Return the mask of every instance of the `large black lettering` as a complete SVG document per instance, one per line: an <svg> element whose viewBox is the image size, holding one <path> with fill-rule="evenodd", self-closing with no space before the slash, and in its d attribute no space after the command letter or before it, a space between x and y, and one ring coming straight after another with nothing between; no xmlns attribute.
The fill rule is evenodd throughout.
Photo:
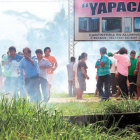
<svg viewBox="0 0 140 140"><path fill-rule="evenodd" d="M140 12L140 3L139 1L138 12Z"/></svg>
<svg viewBox="0 0 140 140"><path fill-rule="evenodd" d="M88 3L90 4L91 12L92 10L92 15L95 15L96 8L98 3L95 3L93 7L93 3Z"/></svg>
<svg viewBox="0 0 140 140"><path fill-rule="evenodd" d="M118 2L117 11L118 12L123 11L121 12L126 12L125 2Z"/></svg>
<svg viewBox="0 0 140 140"><path fill-rule="evenodd" d="M101 14L101 12L106 13L107 13L106 4L102 2L103 3L99 3L98 11L97 14Z"/></svg>
<svg viewBox="0 0 140 140"><path fill-rule="evenodd" d="M112 12L112 9L115 8L116 8L116 3L114 2L109 2L108 5L108 13Z"/></svg>
<svg viewBox="0 0 140 140"><path fill-rule="evenodd" d="M136 3L134 2L128 2L127 5L127 10L130 12L135 12L136 10L137 9L133 7L132 9L132 6L136 6Z"/></svg>

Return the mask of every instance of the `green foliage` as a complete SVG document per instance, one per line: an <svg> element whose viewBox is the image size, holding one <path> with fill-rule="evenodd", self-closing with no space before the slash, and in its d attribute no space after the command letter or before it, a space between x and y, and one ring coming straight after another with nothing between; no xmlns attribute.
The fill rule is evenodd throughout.
<svg viewBox="0 0 140 140"><path fill-rule="evenodd" d="M54 108L55 108L62 111L64 115L70 116L73 115L82 115L99 114L114 113L118 113L135 112L140 112L140 100L123 100L119 101L111 100L110 101L100 102L79 102L74 101L63 103L49 103L48 106ZM59 98L58 99L59 101Z"/></svg>
<svg viewBox="0 0 140 140"><path fill-rule="evenodd" d="M3 97L0 101L0 139L7 139L11 140L12 139L16 140L21 139L27 139L32 140L30 139L55 140L55 139L62 140L88 140L86 139L93 140L104 140L108 139L112 140L123 139L138 139L139 137L137 134L129 130L121 130L115 125L108 129L105 126L104 122L100 122L93 124L91 124L87 126L74 124L70 123L67 119L64 118L62 112L60 112L56 110L48 105L46 106L34 105L23 99L18 99L17 101L14 97L14 99L10 101L7 99Z"/></svg>
<svg viewBox="0 0 140 140"><path fill-rule="evenodd" d="M140 112L140 100L122 100L118 102L116 101L112 101L106 102L102 104L103 108L103 113L121 113L136 112Z"/></svg>
<svg viewBox="0 0 140 140"><path fill-rule="evenodd" d="M102 112L102 109L100 104L99 103L91 102L68 102L66 103L54 103L48 104L50 107L55 108L58 110L61 110L62 111L64 115L68 116L77 115L88 115Z"/></svg>

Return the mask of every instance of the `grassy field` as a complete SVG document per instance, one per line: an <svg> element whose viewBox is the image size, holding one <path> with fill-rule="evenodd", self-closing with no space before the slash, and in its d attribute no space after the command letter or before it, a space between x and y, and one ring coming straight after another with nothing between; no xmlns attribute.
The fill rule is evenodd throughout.
<svg viewBox="0 0 140 140"><path fill-rule="evenodd" d="M111 100L107 102L99 102L99 101L98 97L94 97L94 95L92 94L84 94L83 99L85 100L76 100L75 96L70 98L66 93L62 93L60 94L53 94L52 97L53 98L55 97L57 102L57 100L61 100L62 97L66 99L64 100L68 100L68 102L57 103L53 102L47 104L47 108L54 108L57 110L62 111L64 115L84 115L97 114L97 113L101 114L110 113L115 113L132 112L140 112L140 100L124 100L118 101L113 98L111 98Z"/></svg>
<svg viewBox="0 0 140 140"><path fill-rule="evenodd" d="M116 140L120 139L125 140L135 140L140 139L140 137L139 133L134 131L136 130L133 128L138 126L130 126L125 129L118 129L117 124L113 124L110 128L106 128L106 126L105 122L98 122L94 124L91 124L87 126L74 124L71 123L67 120L63 118L64 113L62 113L60 108L57 110L51 106L46 106L34 105L22 99L17 99L19 100L14 99L11 101L7 100L9 99L2 98L0 101L0 138L1 140L5 139L10 140L20 140L18 139L27 140L32 140L36 139L41 140Z"/></svg>
<svg viewBox="0 0 140 140"><path fill-rule="evenodd" d="M70 98L68 94L69 93L52 93L51 96L51 98L62 98L60 97L66 98ZM94 97L94 94L89 94L85 93L84 95L83 93L83 98L85 98Z"/></svg>
<svg viewBox="0 0 140 140"><path fill-rule="evenodd" d="M127 100L129 101L124 100L120 101L98 102L82 102L75 100L73 102L73 98L70 98L71 102L61 103L56 103L40 104L36 105L28 102L28 101L21 99L14 99L14 98L10 101L7 99L2 97L0 101L0 140L6 139L7 140L35 140L33 139L42 140L119 140L117 139L124 140L136 140L140 139L140 134L136 131L136 128L140 128L140 126L128 126L124 129L117 128L117 124L112 124L111 128L106 128L106 124L104 121L91 124L87 126L74 124L70 123L67 119L63 118L63 116L68 115L77 115L102 113L103 114L107 113L111 113L118 112L116 113L125 112L140 112L140 100ZM58 100L62 98L70 99L69 97L62 93L61 95L53 95L52 98L57 97ZM84 98L87 99L94 98L93 95L84 95Z"/></svg>

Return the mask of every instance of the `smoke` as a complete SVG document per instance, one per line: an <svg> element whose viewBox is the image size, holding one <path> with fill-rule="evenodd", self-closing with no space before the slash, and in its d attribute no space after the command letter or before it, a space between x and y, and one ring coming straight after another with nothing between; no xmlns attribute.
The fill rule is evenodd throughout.
<svg viewBox="0 0 140 140"><path fill-rule="evenodd" d="M66 65L68 62L68 14L67 16L68 7L62 5L68 4L65 2L61 3L61 7L59 11L59 12L56 13L56 11L49 9L48 12L46 7L45 11L46 9L46 14L50 14L54 13L52 20L47 20L43 17L41 15L37 14L33 11L31 11L30 7L23 9L22 12L17 10L10 9L10 8L4 11L0 11L0 17L2 17L2 23L0 29L0 31L5 33L3 35L1 34L0 44L1 50L0 55L5 54L10 46L12 45L16 46L18 51L22 51L23 48L27 46L31 48L33 56L34 54L35 56L35 50L39 48L43 50L46 46L52 47L51 48L52 52L50 53L54 56L55 56L58 62L58 67L55 73L52 89L55 92L67 92L68 90L68 82ZM87 83L87 92L95 92L96 82L95 78L96 74L95 63L100 57L99 50L100 47L106 47L109 52L113 52L117 51L121 46L126 47L129 51L129 53L131 49L136 49L137 51L137 47L140 46L140 42L130 41L99 41L93 42L91 41L85 42L79 41L75 46L75 51L76 59L83 52L89 53L88 54L88 58L87 62L88 68L88 72L90 79ZM12 21L11 25L9 23ZM41 11L41 6L40 9Z"/></svg>

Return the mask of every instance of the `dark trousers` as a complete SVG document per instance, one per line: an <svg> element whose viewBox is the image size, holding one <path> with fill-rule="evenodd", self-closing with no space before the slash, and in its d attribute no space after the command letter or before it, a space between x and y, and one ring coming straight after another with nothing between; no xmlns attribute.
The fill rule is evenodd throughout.
<svg viewBox="0 0 140 140"><path fill-rule="evenodd" d="M132 75L128 75L128 78L130 86L129 87L130 97L132 97L136 94L137 88L136 84L137 80L137 76Z"/></svg>
<svg viewBox="0 0 140 140"><path fill-rule="evenodd" d="M117 80L115 76L115 73L111 73L110 78L110 88L111 94L115 94L117 90L116 87L117 83L116 79Z"/></svg>
<svg viewBox="0 0 140 140"><path fill-rule="evenodd" d="M99 92L99 96L103 97L101 98L107 98L105 99L109 98L110 94L110 75L109 74L104 76L99 76L98 79L97 84L97 88ZM103 90L103 85L105 90L104 92Z"/></svg>
<svg viewBox="0 0 140 140"><path fill-rule="evenodd" d="M75 96L76 96L76 90L75 85L73 81L74 80L69 80L68 82L69 94L70 97Z"/></svg>
<svg viewBox="0 0 140 140"><path fill-rule="evenodd" d="M118 84L121 90L122 95L121 93L122 97L127 98L128 97L128 93L127 80L127 76L124 76L119 73L118 76Z"/></svg>
<svg viewBox="0 0 140 140"><path fill-rule="evenodd" d="M41 87L44 98L44 101L47 102L47 80L41 77L39 77L39 80Z"/></svg>
<svg viewBox="0 0 140 140"><path fill-rule="evenodd" d="M40 84L39 79L39 78L37 75L36 77L28 78L25 79L25 87L27 91L30 96L30 99L31 101L36 103L37 101L41 101L41 94L39 84Z"/></svg>

